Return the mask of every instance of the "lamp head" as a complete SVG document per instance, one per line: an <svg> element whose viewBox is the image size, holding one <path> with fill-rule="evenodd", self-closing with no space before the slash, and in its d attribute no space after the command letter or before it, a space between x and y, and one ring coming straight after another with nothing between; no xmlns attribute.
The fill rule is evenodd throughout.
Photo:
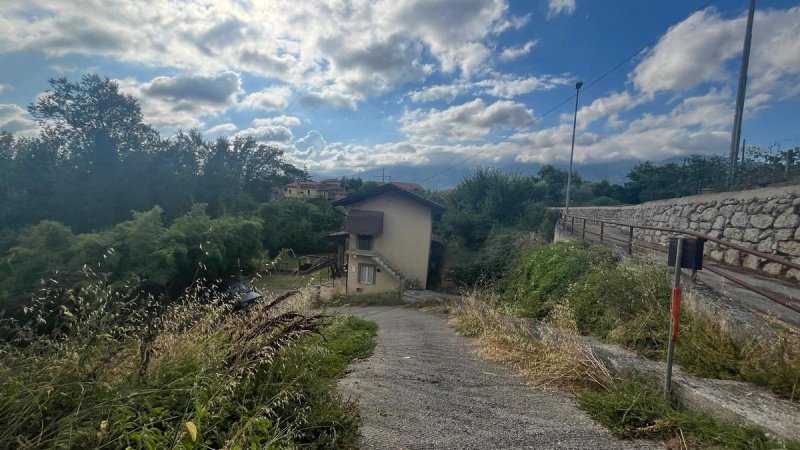
<svg viewBox="0 0 800 450"><path fill-rule="evenodd" d="M583 82L581 81L577 81L575 85L576 89L576 90L580 90L583 85Z"/></svg>

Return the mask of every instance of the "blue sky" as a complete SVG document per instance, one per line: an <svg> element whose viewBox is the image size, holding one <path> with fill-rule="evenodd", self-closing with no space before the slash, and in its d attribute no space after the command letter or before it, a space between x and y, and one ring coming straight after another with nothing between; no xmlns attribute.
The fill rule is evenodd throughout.
<svg viewBox="0 0 800 450"><path fill-rule="evenodd" d="M542 164L564 165L569 157L572 105L571 101L497 146L492 143L573 95L575 80L591 82L666 31L662 39L581 94L576 156L578 170L593 178L619 179L635 161L669 159L694 154L727 154L743 36L747 0L688 0L667 2L563 0L519 1L493 0L272 1L232 0L126 2L35 0L0 4L0 28L5 29L0 54L0 128L27 136L37 131L24 108L47 88L47 79L58 75L74 79L92 71L117 80L124 91L139 97L146 119L168 137L179 129L197 128L209 138L225 135L247 135L284 148L290 161L308 168L315 177L349 175L376 176L383 168L397 180L422 182L431 187L446 187L478 165L533 172ZM792 146L800 143L800 4L796 1L758 0L743 136L752 144ZM477 155L450 170L443 170L473 155Z"/></svg>

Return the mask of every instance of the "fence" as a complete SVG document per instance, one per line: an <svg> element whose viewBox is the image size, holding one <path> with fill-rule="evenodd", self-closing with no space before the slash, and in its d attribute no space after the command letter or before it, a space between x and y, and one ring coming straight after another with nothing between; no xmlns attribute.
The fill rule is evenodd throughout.
<svg viewBox="0 0 800 450"><path fill-rule="evenodd" d="M619 242L627 246L627 253L632 256L634 247L643 248L666 253L668 249L660 245L634 240L634 229L641 229L657 231L670 234L688 236L713 242L726 247L748 254L800 271L800 264L776 255L760 252L752 249L698 232L668 228L629 224L568 216L561 212L560 217L560 225L564 230L568 230L576 236L575 224L577 219L580 226L578 231L585 242L587 234L597 236L602 243L607 240ZM745 289L760 295L772 301L796 312L800 313L800 303L772 291L751 284L713 265L704 265L704 269L717 275ZM606 232L606 225L617 227L620 231L627 230L627 239L613 236ZM594 223L599 224L599 232L587 229L587 223ZM742 258L739 258L740 265L738 269L745 270L741 265Z"/></svg>

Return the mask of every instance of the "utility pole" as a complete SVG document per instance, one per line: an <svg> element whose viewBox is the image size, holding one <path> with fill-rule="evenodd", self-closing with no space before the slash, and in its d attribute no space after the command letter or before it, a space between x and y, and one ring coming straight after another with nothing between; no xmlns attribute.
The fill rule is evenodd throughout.
<svg viewBox="0 0 800 450"><path fill-rule="evenodd" d="M576 90L575 101L575 109L574 113L572 137L571 149L566 193L565 212L564 211L565 222L569 214L570 195L571 183L571 177L573 169L573 163L576 129L578 105L579 93L583 83L582 81L578 81L575 86Z"/></svg>
<svg viewBox="0 0 800 450"><path fill-rule="evenodd" d="M386 168L382 169L382 175L380 176L375 176L375 178L380 178L382 183L385 183L386 181L387 176L385 174L385 169ZM391 176L388 176L388 177L391 182Z"/></svg>
<svg viewBox="0 0 800 450"><path fill-rule="evenodd" d="M746 88L748 68L752 35L752 31L755 8L755 0L750 0L749 7L740 71L737 96L729 155L728 185L732 184L735 175L738 152L741 135L742 120Z"/></svg>

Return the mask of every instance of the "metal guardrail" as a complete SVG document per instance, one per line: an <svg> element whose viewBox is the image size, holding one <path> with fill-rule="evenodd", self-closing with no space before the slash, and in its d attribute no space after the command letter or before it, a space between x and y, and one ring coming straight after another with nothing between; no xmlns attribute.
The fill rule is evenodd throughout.
<svg viewBox="0 0 800 450"><path fill-rule="evenodd" d="M693 237L706 240L739 251L739 268L743 269L743 254L748 254L800 271L800 264L779 256L758 251L695 231L630 224L571 216L565 216L562 211L560 215L561 226L565 230L569 229L575 235L575 223L576 219L583 222L580 228L581 239L585 241L587 234L598 236L601 242L608 240L619 242L627 245L627 254L632 255L634 246L667 253L668 249L660 245L634 240L634 229L643 229ZM800 313L800 303L774 292L751 284L711 265L706 265L705 269L745 289L758 294L772 301L796 312ZM606 224L629 230L627 239L622 239L606 234L605 229ZM586 228L587 223L597 223L600 227L599 233ZM571 221L570 226L566 224Z"/></svg>

